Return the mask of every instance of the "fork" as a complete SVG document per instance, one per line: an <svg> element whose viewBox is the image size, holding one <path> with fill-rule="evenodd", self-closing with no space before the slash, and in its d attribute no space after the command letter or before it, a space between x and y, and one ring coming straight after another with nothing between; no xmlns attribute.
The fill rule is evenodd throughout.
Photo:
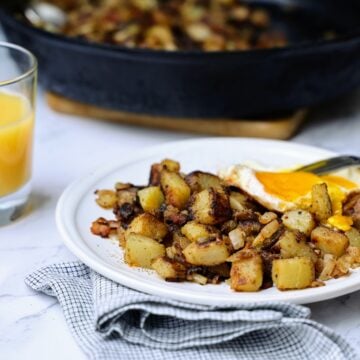
<svg viewBox="0 0 360 360"><path fill-rule="evenodd" d="M360 165L360 157L344 155L345 156L340 156L322 160L312 163L296 169L295 171L310 172L319 175L328 173L349 166Z"/></svg>

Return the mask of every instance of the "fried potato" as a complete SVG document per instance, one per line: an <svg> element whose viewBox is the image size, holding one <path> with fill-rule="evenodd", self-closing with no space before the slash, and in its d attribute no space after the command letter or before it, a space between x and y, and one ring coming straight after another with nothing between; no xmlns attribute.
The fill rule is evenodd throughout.
<svg viewBox="0 0 360 360"><path fill-rule="evenodd" d="M360 234L359 230L353 227L350 230L345 232L345 234L348 238L350 243L350 246L352 246L360 248Z"/></svg>
<svg viewBox="0 0 360 360"><path fill-rule="evenodd" d="M344 254L345 251L349 244L349 240L346 235L337 231L327 228L323 226L319 226L314 229L311 234L311 240L315 246L317 248L321 250L325 253L333 254L334 256L339 257Z"/></svg>
<svg viewBox="0 0 360 360"><path fill-rule="evenodd" d="M166 170L178 173L180 170L180 164L176 161L168 159L164 159L161 163L152 164L150 170L149 185L151 185L155 186L160 185L161 171Z"/></svg>
<svg viewBox="0 0 360 360"><path fill-rule="evenodd" d="M306 242L304 237L301 233L288 230L286 230L280 237L276 245L279 247L281 256L283 258L306 257L310 258L314 263L317 259L317 255Z"/></svg>
<svg viewBox="0 0 360 360"><path fill-rule="evenodd" d="M137 234L131 234L127 235L125 250L125 260L130 266L134 266L146 268L152 268L152 264L153 260L157 258L165 255L165 249L164 245L153 239L149 237Z"/></svg>
<svg viewBox="0 0 360 360"><path fill-rule="evenodd" d="M281 259L277 259L273 261L272 270L272 279L274 283L279 290L302 289L310 286L315 279L315 272L314 265L310 258L306 257L296 257L298 258Z"/></svg>
<svg viewBox="0 0 360 360"><path fill-rule="evenodd" d="M193 217L196 221L202 224L210 225L214 225L225 221L230 219L232 212L230 207L229 198L227 194L222 191L218 191L212 188L204 190L196 194L191 205L190 210Z"/></svg>
<svg viewBox="0 0 360 360"><path fill-rule="evenodd" d="M152 186L139 190L137 194L139 199L140 204L143 210L151 213L157 211L163 203L165 199L160 187L156 186Z"/></svg>
<svg viewBox="0 0 360 360"><path fill-rule="evenodd" d="M211 237L211 235L217 235L219 231L215 228L211 226L198 223L194 221L191 221L187 223L181 228L181 233L188 239L191 241L197 241L197 240Z"/></svg>
<svg viewBox="0 0 360 360"><path fill-rule="evenodd" d="M253 252L251 256L241 258L237 261L232 263L230 274L230 285L233 290L238 291L249 292L258 291L262 285L263 279L263 268L261 256Z"/></svg>
<svg viewBox="0 0 360 360"><path fill-rule="evenodd" d="M225 243L222 239L211 239L201 242L193 242L184 249L183 253L187 262L193 265L198 265L211 266L218 265L225 262L229 256L229 252L228 248Z"/></svg>
<svg viewBox="0 0 360 360"><path fill-rule="evenodd" d="M311 196L312 194L311 210L315 217L319 222L326 222L327 219L332 216L332 205L327 186L324 182L321 184L317 184L312 187L312 191Z"/></svg>
<svg viewBox="0 0 360 360"><path fill-rule="evenodd" d="M186 279L186 270L185 266L180 263L170 259L164 256L157 258L153 260L151 264L152 268L156 271L159 276L168 281L178 281Z"/></svg>
<svg viewBox="0 0 360 360"><path fill-rule="evenodd" d="M221 189L222 187L222 183L219 177L216 176L212 174L200 171L196 171L189 173L185 178L185 180L191 189L192 192L199 192L206 189L212 188L217 189Z"/></svg>
<svg viewBox="0 0 360 360"><path fill-rule="evenodd" d="M161 173L160 184L161 182L161 187L165 195L166 203L171 205L179 209L183 209L186 205L190 197L190 192L191 194L190 188L185 181L179 174L175 172L171 172L167 170L163 170Z"/></svg>
<svg viewBox="0 0 360 360"><path fill-rule="evenodd" d="M167 235L168 231L167 227L164 223L159 220L154 216L148 213L143 213L132 220L130 224L125 233L125 237L126 241L129 235L133 233L138 234L149 237L158 241L160 241Z"/></svg>
<svg viewBox="0 0 360 360"><path fill-rule="evenodd" d="M112 209L116 204L118 199L117 198L116 192L112 190L108 190L104 189L106 190L99 190L95 191L95 193L97 197L95 201L101 207L105 209Z"/></svg>
<svg viewBox="0 0 360 360"><path fill-rule="evenodd" d="M282 217L283 224L290 230L297 230L303 233L307 236L310 236L311 232L316 226L315 222L311 213L307 211L298 209L299 210L294 210L286 212Z"/></svg>

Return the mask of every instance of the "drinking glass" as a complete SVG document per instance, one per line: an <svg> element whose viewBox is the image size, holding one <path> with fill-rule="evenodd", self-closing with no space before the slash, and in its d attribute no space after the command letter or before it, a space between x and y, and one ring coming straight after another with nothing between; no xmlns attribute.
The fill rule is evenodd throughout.
<svg viewBox="0 0 360 360"><path fill-rule="evenodd" d="M16 219L23 213L29 198L31 187L30 183L31 179L33 136L37 73L37 62L35 57L27 50L17 45L0 42L0 225L4 225Z"/></svg>

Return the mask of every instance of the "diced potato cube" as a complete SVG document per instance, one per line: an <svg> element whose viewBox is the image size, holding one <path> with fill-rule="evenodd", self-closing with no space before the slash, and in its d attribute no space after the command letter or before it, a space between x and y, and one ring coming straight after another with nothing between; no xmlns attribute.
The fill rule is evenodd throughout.
<svg viewBox="0 0 360 360"><path fill-rule="evenodd" d="M185 176L185 180L190 187L192 192L199 192L206 189L213 188L222 188L222 183L219 177L209 173L199 171L195 171Z"/></svg>
<svg viewBox="0 0 360 360"><path fill-rule="evenodd" d="M187 223L181 228L181 233L188 239L191 241L196 241L199 239L209 238L212 235L216 235L218 232L218 230L209 226L195 222L196 221L191 221Z"/></svg>
<svg viewBox="0 0 360 360"><path fill-rule="evenodd" d="M187 262L193 265L202 265L209 266L218 265L225 262L229 255L229 251L224 241L220 239L210 239L207 241L197 242L193 242L184 249L183 253Z"/></svg>
<svg viewBox="0 0 360 360"><path fill-rule="evenodd" d="M349 240L350 244L350 246L352 246L360 248L360 234L359 230L353 227L350 230L345 232L345 233Z"/></svg>
<svg viewBox="0 0 360 360"><path fill-rule="evenodd" d="M152 215L147 213L143 213L132 220L130 224L125 233L125 240L132 233L143 235L159 241L160 241L167 235L168 231L167 226L162 222Z"/></svg>
<svg viewBox="0 0 360 360"><path fill-rule="evenodd" d="M262 285L263 279L263 268L261 256L255 253L250 257L245 257L237 261L232 263L230 274L230 285L233 290L238 291L249 292L258 291Z"/></svg>
<svg viewBox="0 0 360 360"><path fill-rule="evenodd" d="M285 213L282 217L283 224L288 228L292 230L297 230L303 233L307 236L310 236L311 232L315 227L316 225L312 215L310 212L303 210L293 210Z"/></svg>
<svg viewBox="0 0 360 360"><path fill-rule="evenodd" d="M312 187L312 197L311 210L314 214L317 220L321 222L326 222L327 219L332 216L332 205L327 186L324 182L321 184L317 184Z"/></svg>
<svg viewBox="0 0 360 360"><path fill-rule="evenodd" d="M272 270L272 279L277 288L281 290L300 289L308 288L315 279L315 272L314 265L310 258L306 257L296 257L298 258L281 259L277 259L273 261Z"/></svg>
<svg viewBox="0 0 360 360"><path fill-rule="evenodd" d="M204 190L196 194L193 200L191 207L191 213L194 219L198 222L203 224L214 225L223 222L227 220L231 217L232 212L230 207L229 198L223 191L217 191L211 187L210 189Z"/></svg>
<svg viewBox="0 0 360 360"><path fill-rule="evenodd" d="M134 234L129 234L126 240L125 253L125 260L130 266L134 266L147 268L151 268L152 261L157 258L165 255L165 247L157 241L151 238L142 235Z"/></svg>
<svg viewBox="0 0 360 360"><path fill-rule="evenodd" d="M181 264L180 263L165 257L159 257L152 261L152 268L156 271L159 276L168 281L177 281L184 280L186 277L186 268Z"/></svg>
<svg viewBox="0 0 360 360"><path fill-rule="evenodd" d="M178 173L165 170L161 171L161 186L163 190L165 195L166 203L174 206L179 209L183 209L186 205L189 199L190 195L190 188L182 177Z"/></svg>
<svg viewBox="0 0 360 360"><path fill-rule="evenodd" d="M321 250L325 253L333 254L334 256L339 257L344 253L349 244L349 240L346 235L337 231L321 226L319 226L312 231L311 236L311 240L317 248Z"/></svg>
<svg viewBox="0 0 360 360"><path fill-rule="evenodd" d="M287 230L282 234L277 243L280 249L280 253L282 258L306 257L310 258L314 263L317 259L317 256L311 248L306 242L303 235L300 233Z"/></svg>
<svg viewBox="0 0 360 360"><path fill-rule="evenodd" d="M164 201L165 199L160 187L156 186L152 186L148 187L138 191L137 196L138 194L140 204L144 211L149 212L154 212L158 210Z"/></svg>
<svg viewBox="0 0 360 360"><path fill-rule="evenodd" d="M112 209L117 203L117 196L115 191L111 190L97 190L95 193L97 197L96 199L96 203L101 207L105 209Z"/></svg>
<svg viewBox="0 0 360 360"><path fill-rule="evenodd" d="M179 172L180 170L180 163L177 161L170 159L165 159L163 160L162 160L160 164L161 164L162 168L172 172Z"/></svg>

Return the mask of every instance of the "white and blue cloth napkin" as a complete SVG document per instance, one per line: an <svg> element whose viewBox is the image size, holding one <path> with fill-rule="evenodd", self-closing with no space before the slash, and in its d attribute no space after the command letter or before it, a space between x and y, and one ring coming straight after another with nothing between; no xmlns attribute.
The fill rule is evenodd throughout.
<svg viewBox="0 0 360 360"><path fill-rule="evenodd" d="M52 265L41 269L26 277L26 283L33 289L57 298L61 306L70 329L77 342L89 359L124 360L192 360L299 360L355 360L360 358L346 341L332 330L310 319L310 310L306 307L284 303L265 303L242 306L221 306L215 307L189 304L142 293L119 285L101 276L79 262Z"/></svg>

